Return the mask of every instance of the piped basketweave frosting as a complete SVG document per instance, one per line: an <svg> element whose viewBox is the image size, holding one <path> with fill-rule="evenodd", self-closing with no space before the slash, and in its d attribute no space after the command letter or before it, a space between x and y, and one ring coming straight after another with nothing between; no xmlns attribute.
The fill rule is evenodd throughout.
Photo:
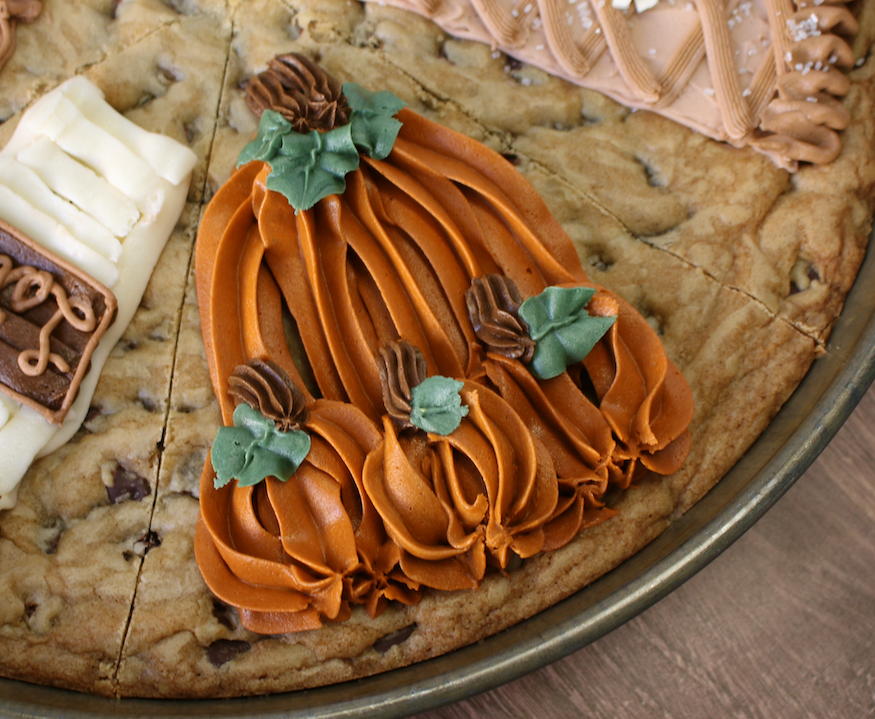
<svg viewBox="0 0 875 719"><path fill-rule="evenodd" d="M469 0L379 0L424 15L455 36L482 41L517 58L586 87L601 91L631 107L653 110L712 137L740 146L749 145L770 156L778 165L793 170L799 161L825 164L836 158L841 145L837 132L848 126L848 114L837 99L848 92L849 84L842 71L854 67L855 59L847 40L859 31L857 22L842 0L794 4L793 0L699 0L659 4L646 12L621 11L605 0Z"/></svg>

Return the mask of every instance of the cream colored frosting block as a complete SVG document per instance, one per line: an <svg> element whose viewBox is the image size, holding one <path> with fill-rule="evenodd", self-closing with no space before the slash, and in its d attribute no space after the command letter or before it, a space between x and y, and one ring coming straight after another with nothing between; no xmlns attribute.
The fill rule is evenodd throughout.
<svg viewBox="0 0 875 719"><path fill-rule="evenodd" d="M74 77L40 99L24 115L12 139L0 153L0 217L39 244L84 271L113 291L118 301L118 317L99 343L91 358L91 369L82 382L76 398L62 425L52 424L36 411L0 394L0 510L15 505L19 481L35 458L53 451L70 439L84 421L105 360L133 317L161 252L182 212L196 155L174 140L144 130L117 113L104 99L100 90L84 77Z"/></svg>

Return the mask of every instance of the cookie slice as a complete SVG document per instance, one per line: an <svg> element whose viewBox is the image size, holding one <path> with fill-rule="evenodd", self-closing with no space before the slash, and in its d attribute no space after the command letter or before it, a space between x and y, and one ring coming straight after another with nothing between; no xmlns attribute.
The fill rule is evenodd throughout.
<svg viewBox="0 0 875 719"><path fill-rule="evenodd" d="M850 71L846 103L852 121L842 134L845 150L833 164L804 167L791 176L751 149L739 150L648 112L632 112L599 94L572 85L477 42L450 37L438 27L415 14L368 3L365 18L349 34L352 42L379 47L385 58L416 80L424 91L456 105L505 142L505 150L544 165L604 207L641 240L681 256L727 286L740 289L823 343L860 264L869 232L873 201L873 185L867 179L852 188L841 178L866 177L873 150L864 139L871 133L870 84L866 68ZM860 12L860 42L854 45L855 56L863 56L872 25L871 12Z"/></svg>
<svg viewBox="0 0 875 719"><path fill-rule="evenodd" d="M199 0L173 5L154 0L143 2L108 2L93 0L71 3L54 0L43 0L41 13L35 21L17 26L17 48L0 77L1 96L0 103L0 118L6 120L64 80L82 72L137 43L155 31L194 16L209 15L219 19L225 16L226 3L222 0ZM135 82L134 87L142 86L142 82Z"/></svg>

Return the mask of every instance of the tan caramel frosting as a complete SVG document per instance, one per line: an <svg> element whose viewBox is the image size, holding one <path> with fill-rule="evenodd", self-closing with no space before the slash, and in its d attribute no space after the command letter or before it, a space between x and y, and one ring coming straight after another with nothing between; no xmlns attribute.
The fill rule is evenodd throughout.
<svg viewBox="0 0 875 719"><path fill-rule="evenodd" d="M696 0L689 2L662 2L644 12L618 10L607 0L584 0L570 4L559 0L541 0L525 4L500 0L377 0L422 14L454 36L482 41L516 58L581 85L600 91L630 107L655 111L714 138L740 146L749 145L770 156L778 165L794 171L799 161L822 163L831 162L842 147L837 132L847 125L847 114L837 99L846 93L849 86L841 71L854 67L854 56L846 40L858 32L858 23L841 0L794 4L792 0Z"/></svg>
<svg viewBox="0 0 875 719"><path fill-rule="evenodd" d="M569 238L512 164L481 145L405 109L396 115L403 124L391 154L383 161L362 155L360 167L346 175L346 190L296 214L285 197L265 187L269 166L256 160L240 167L215 195L203 219L197 244L196 273L207 358L226 426L231 424L235 403L227 384L236 367L254 358L273 360L302 391L311 414L304 427L313 440L310 455L286 484L270 477L253 489L230 484L215 490L210 462L204 468L196 552L207 583L219 597L240 608L245 625L256 631L291 631L346 617L352 604L363 604L373 616L389 601L416 602L423 589L475 588L490 567L508 568L512 559L563 546L582 529L614 516L602 499L609 486L625 487L648 470L668 474L678 469L687 455L693 404L690 390L647 322L622 299L588 281ZM592 287L589 314L618 318L588 357L552 380L538 380L519 359L480 341L465 298L500 276L505 310L551 286ZM399 429L392 417L425 375L459 379L466 415L448 436ZM282 325L283 304L295 320L321 399L307 392L285 342Z"/></svg>

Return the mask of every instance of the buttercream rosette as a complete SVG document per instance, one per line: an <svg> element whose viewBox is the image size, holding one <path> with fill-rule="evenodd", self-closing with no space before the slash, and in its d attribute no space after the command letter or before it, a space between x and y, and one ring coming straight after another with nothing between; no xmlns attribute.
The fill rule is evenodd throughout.
<svg viewBox="0 0 875 719"><path fill-rule="evenodd" d="M611 484L623 489L648 470L666 475L677 470L686 458L693 407L690 389L647 322L624 300L587 279L571 240L512 164L480 144L405 109L395 97L343 85L350 111L348 124L299 136L286 118L264 111L261 128L236 171L211 200L200 227L196 261L202 326L212 381L228 428L234 420L237 401L228 384L236 368L253 360L271 360L301 391L313 448L289 479L266 477L263 488L215 487L215 471L208 460L203 473L197 557L208 584L220 598L239 608L245 625L257 631L293 631L348 616L350 606L360 602L374 615L390 600L417 601L422 588L473 589L490 569L505 571L521 558L565 545L584 528L614 516L603 497ZM457 380L462 412L450 431L424 431L398 421L394 403L425 377ZM401 341L418 350L418 359L390 362L415 368L415 378L387 389L386 358L404 353L385 350ZM498 323L470 311L486 284L502 297ZM306 357L294 358L287 345L282 317L286 311L295 321ZM301 66L296 76L313 76L318 69L311 61L287 55L283 68ZM313 522L315 497L333 521ZM316 78L320 99L339 84ZM313 376L307 383L295 360L303 359ZM513 326L519 328L520 351L514 350ZM552 347L565 359L540 357ZM298 174L287 183L283 165ZM308 147L306 162L293 153Z"/></svg>

